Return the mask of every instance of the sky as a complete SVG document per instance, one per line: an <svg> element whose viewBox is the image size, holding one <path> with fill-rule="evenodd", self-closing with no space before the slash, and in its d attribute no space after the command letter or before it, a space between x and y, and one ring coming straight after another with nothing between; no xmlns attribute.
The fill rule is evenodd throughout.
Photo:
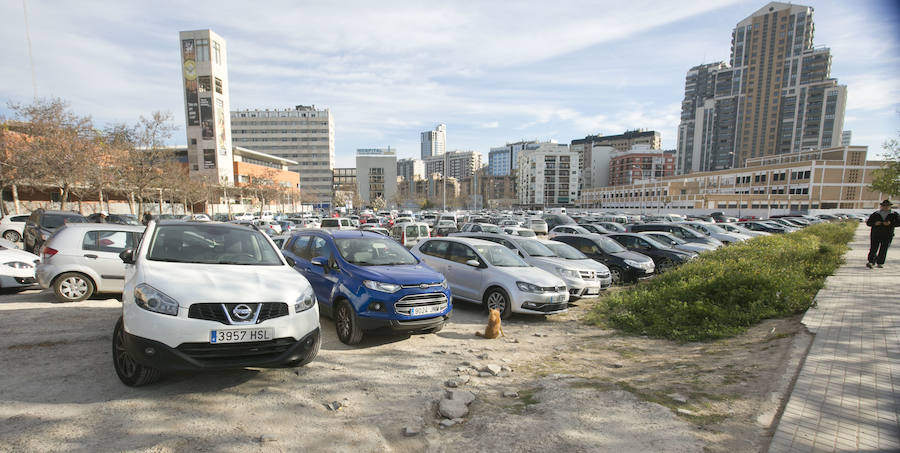
<svg viewBox="0 0 900 453"><path fill-rule="evenodd" d="M132 123L156 111L170 111L178 128L170 144L186 144L178 31L211 28L227 41L231 109L285 109L301 104L331 109L335 125L336 167L355 167L355 149L392 146L400 157L419 157L420 132L447 124L447 150L477 150L487 156L489 148L520 140L553 140L564 143L593 134L615 135L634 128L660 131L664 149L675 149L685 75L693 65L728 60L732 27L768 2L739 0L693 1L406 1L303 1L78 1L1 0L0 5L0 116L10 117L9 102L27 103L37 96L64 98L76 113L92 116L97 126L117 122ZM815 7L815 45L832 48L832 77L849 87L844 129L853 131L852 145L869 145L869 159L879 158L884 140L900 137L900 3L896 0L810 1L801 4ZM29 35L34 71L29 60Z"/></svg>

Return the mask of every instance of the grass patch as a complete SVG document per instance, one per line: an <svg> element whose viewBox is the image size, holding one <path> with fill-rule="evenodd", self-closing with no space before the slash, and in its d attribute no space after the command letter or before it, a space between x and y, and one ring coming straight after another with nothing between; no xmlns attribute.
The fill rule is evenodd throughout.
<svg viewBox="0 0 900 453"><path fill-rule="evenodd" d="M709 252L696 259L651 280L605 297L594 306L587 317L588 322L603 327L614 327L630 333L670 339L683 342L713 340L737 335L764 319L787 316L805 311L811 306L826 277L834 272L843 262L842 257L858 226L857 221L813 225L795 233L762 237Z"/></svg>

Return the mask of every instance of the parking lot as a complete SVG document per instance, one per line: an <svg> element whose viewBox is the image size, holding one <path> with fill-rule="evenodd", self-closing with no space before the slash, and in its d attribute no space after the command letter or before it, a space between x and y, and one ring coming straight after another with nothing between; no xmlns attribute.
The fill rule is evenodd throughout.
<svg viewBox="0 0 900 453"><path fill-rule="evenodd" d="M609 451L699 451L704 444L713 452L759 444L767 433L754 421L787 363L791 338L765 339L770 328L789 329L793 320L770 321L740 338L711 345L675 345L664 341L625 337L578 322L584 307L574 307L569 314L549 317L515 317L504 323L505 338L484 341L473 334L483 328L486 315L476 305L456 304L451 322L439 334L406 336L367 336L359 346L347 346L337 339L332 321L322 317L323 341L321 353L310 365L299 369L252 369L210 373L169 375L156 385L129 389L118 381L111 364L111 332L122 306L118 300L98 298L76 303L57 304L49 291L0 292L0 356L5 368L0 385L0 451L287 451L303 449L330 451L454 451L467 448L477 451ZM462 423L442 429L436 406L451 379L477 396ZM680 415L647 395L678 390L688 395L690 408L716 414L715 423ZM505 368L498 376L486 376L476 370L490 364ZM730 395L728 401L711 394L718 391ZM704 389L708 398L689 390Z"/></svg>

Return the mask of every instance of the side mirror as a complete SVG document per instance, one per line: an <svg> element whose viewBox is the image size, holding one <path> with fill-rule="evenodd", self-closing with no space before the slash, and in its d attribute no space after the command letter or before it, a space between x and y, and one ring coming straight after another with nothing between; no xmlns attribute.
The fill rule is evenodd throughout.
<svg viewBox="0 0 900 453"><path fill-rule="evenodd" d="M291 267L295 267L296 265L296 261L292 258L288 256L285 256L285 259L289 266Z"/></svg>
<svg viewBox="0 0 900 453"><path fill-rule="evenodd" d="M120 252L119 256L122 261L126 264L135 264L133 249L127 249Z"/></svg>
<svg viewBox="0 0 900 453"><path fill-rule="evenodd" d="M478 260L472 259L467 261L466 260L466 264L473 267L480 267L480 263Z"/></svg>
<svg viewBox="0 0 900 453"><path fill-rule="evenodd" d="M321 257L316 257L314 258L310 261L312 265L319 266L324 268L328 266L328 260L326 257L320 256Z"/></svg>

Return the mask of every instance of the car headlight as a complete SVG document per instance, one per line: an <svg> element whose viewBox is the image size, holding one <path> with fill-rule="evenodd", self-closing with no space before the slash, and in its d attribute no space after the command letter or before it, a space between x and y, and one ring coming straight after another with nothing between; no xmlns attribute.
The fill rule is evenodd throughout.
<svg viewBox="0 0 900 453"><path fill-rule="evenodd" d="M137 305L146 310L162 314L177 316L178 310L178 304L175 300L153 287L142 283L137 286L134 291L134 298Z"/></svg>
<svg viewBox="0 0 900 453"><path fill-rule="evenodd" d="M530 283L520 281L516 283L519 290L524 292L537 293L543 293L542 289L538 286Z"/></svg>
<svg viewBox="0 0 900 453"><path fill-rule="evenodd" d="M401 289L401 285L390 283L381 282L375 281L365 280L363 283L366 288L377 291L388 293L394 293Z"/></svg>
<svg viewBox="0 0 900 453"><path fill-rule="evenodd" d="M307 286L296 300L294 305L295 313L299 313L303 311L307 310L311 308L316 304L317 300L314 292L311 286Z"/></svg>
<svg viewBox="0 0 900 453"><path fill-rule="evenodd" d="M443 289L447 289L449 286L449 285L446 279L445 279L441 281L441 286Z"/></svg>
<svg viewBox="0 0 900 453"><path fill-rule="evenodd" d="M580 279L581 277L580 272L570 269L560 267L556 267L557 271L563 278Z"/></svg>
<svg viewBox="0 0 900 453"><path fill-rule="evenodd" d="M11 262L3 263L7 266L18 269L29 269L34 267L33 265L25 262L17 261L13 261Z"/></svg>
<svg viewBox="0 0 900 453"><path fill-rule="evenodd" d="M644 262L640 262L632 260L626 260L628 259L624 260L627 265L638 268L643 269L653 269L654 267L653 263L652 261Z"/></svg>

